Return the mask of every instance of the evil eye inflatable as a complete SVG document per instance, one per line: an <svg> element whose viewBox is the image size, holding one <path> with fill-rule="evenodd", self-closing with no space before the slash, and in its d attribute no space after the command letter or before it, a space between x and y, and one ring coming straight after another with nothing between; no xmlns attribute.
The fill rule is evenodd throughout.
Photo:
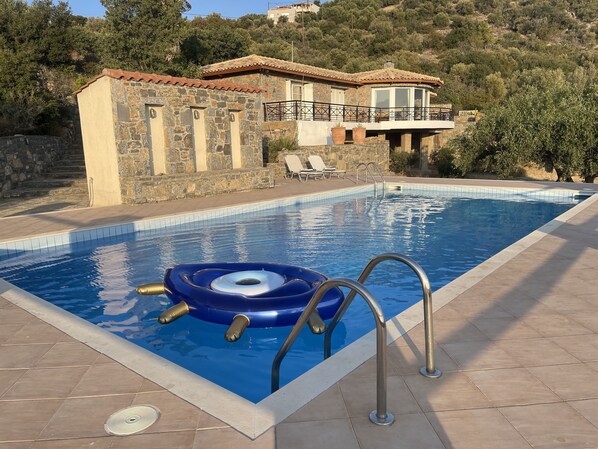
<svg viewBox="0 0 598 449"><path fill-rule="evenodd" d="M322 274L306 268L288 265L265 263L207 263L179 265L165 271L164 284L147 284L136 289L139 294L158 294L165 293L174 305L160 316L160 323L168 323L187 313L202 320L230 326L225 337L231 342L239 338L246 327L269 327L294 325L319 286L328 278ZM333 317L344 299L343 293L336 287L326 293L317 308L317 315L310 317L310 326L315 333L323 331L325 327L322 321Z"/></svg>

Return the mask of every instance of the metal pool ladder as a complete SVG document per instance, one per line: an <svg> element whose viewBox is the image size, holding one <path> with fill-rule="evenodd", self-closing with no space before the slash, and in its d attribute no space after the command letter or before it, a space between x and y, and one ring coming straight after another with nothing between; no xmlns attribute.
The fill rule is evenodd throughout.
<svg viewBox="0 0 598 449"><path fill-rule="evenodd" d="M369 416L373 423L379 425L391 425L394 421L394 416L387 411L386 352L387 348L386 335L386 321L382 310L378 302L363 284L375 267L381 262L387 260L393 260L401 262L407 265L415 271L422 285L424 310L426 365L419 370L421 374L430 378L437 378L441 376L441 371L435 367L433 345L432 300L430 283L423 269L414 261L408 257L395 253L386 253L371 259L362 272L357 281L345 278L330 279L321 284L299 318L275 357L272 365L271 392L279 390L280 376L280 365L312 313L330 288L339 287L345 287L351 290L332 319L326 330L324 346L324 359L331 356L331 339L333 331L352 302L357 293L364 298L374 316L376 323L377 401L376 410L372 411Z"/></svg>
<svg viewBox="0 0 598 449"><path fill-rule="evenodd" d="M378 177L382 183L382 190L384 193L385 187L385 179L378 165L375 162L371 161L366 163L359 163L356 167L356 184L359 184L359 176L360 168L364 166L365 172L365 182L369 181L368 180L368 174L374 183L374 189L376 194L377 183L377 179L372 171L373 170ZM369 169L372 168L372 170Z"/></svg>

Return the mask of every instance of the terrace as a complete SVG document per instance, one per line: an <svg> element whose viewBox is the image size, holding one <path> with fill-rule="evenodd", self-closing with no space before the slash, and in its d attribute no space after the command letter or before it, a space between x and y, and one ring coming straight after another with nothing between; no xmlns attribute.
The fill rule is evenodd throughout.
<svg viewBox="0 0 598 449"><path fill-rule="evenodd" d="M293 100L288 101L270 102L264 104L264 115L265 121L283 121L296 120L340 122L374 123L403 121L408 122L418 121L431 122L453 122L454 116L452 109L444 107L401 107L389 108L373 107ZM436 124L428 124L429 127L436 127Z"/></svg>

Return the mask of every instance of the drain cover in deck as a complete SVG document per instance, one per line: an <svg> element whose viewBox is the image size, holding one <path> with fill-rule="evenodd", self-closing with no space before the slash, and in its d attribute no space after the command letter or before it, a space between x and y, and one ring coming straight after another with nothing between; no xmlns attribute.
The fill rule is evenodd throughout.
<svg viewBox="0 0 598 449"><path fill-rule="evenodd" d="M157 421L160 415L160 411L156 407L149 405L139 405L125 408L114 413L109 417L104 426L105 429L109 434L121 436L131 435L145 430Z"/></svg>

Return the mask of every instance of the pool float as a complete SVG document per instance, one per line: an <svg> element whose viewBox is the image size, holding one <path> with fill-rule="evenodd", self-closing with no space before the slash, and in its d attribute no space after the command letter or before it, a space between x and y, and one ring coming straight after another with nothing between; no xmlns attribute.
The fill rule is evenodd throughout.
<svg viewBox="0 0 598 449"><path fill-rule="evenodd" d="M327 277L315 271L297 266L267 263L205 263L179 265L166 270L163 283L146 284L138 287L137 293L147 295L165 294L175 305L162 313L159 318L160 323L167 324L186 314L202 320L229 326L224 337L229 341L238 341L246 327L269 327L294 325L318 287ZM307 322L313 333L322 333L326 329L323 320L331 318L336 312L344 299L344 295L337 287L328 291Z"/></svg>

